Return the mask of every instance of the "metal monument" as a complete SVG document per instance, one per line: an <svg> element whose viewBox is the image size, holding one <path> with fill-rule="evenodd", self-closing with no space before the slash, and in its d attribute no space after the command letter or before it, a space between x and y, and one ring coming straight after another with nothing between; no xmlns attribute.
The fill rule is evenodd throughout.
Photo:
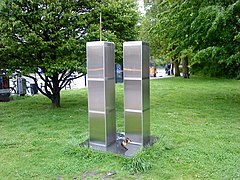
<svg viewBox="0 0 240 180"><path fill-rule="evenodd" d="M99 149L107 147L112 144L116 142L116 129L115 106L115 86L114 65L115 61L114 50L114 43L101 41L96 42L87 42L87 57L88 79L88 101L89 123L89 130L90 132L89 145L95 148L99 148Z"/></svg>
<svg viewBox="0 0 240 180"><path fill-rule="evenodd" d="M150 100L149 77L149 44L145 42L139 41L135 41L131 42L125 42L123 45L123 59L124 81L124 105L125 127L125 136L130 138L133 144L137 144L145 146L145 145L149 144L150 140Z"/></svg>
<svg viewBox="0 0 240 180"><path fill-rule="evenodd" d="M89 127L89 140L81 144L85 146L104 151L110 151L117 154L122 154L126 156L133 156L144 146L153 144L154 139L150 137L150 102L149 98L150 94L149 83L149 44L145 42L139 41L125 42L123 45L123 50L124 98L124 108L125 128L125 132L117 133L116 128L115 101L115 87L114 66L115 62L114 49L114 43L99 41L95 42L87 42L87 57L88 79L88 105Z"/></svg>

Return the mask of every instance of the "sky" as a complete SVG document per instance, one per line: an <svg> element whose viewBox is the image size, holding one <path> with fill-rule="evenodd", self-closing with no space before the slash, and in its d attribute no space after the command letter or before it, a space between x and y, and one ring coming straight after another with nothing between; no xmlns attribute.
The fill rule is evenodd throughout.
<svg viewBox="0 0 240 180"><path fill-rule="evenodd" d="M143 0L138 0L139 4L139 8L140 12L144 14L145 13L144 8L144 7L143 3L144 5Z"/></svg>

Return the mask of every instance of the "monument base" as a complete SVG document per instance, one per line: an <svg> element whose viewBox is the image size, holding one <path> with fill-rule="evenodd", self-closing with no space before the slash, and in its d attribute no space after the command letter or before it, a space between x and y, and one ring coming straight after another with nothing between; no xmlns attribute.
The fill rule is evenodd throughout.
<svg viewBox="0 0 240 180"><path fill-rule="evenodd" d="M92 143L87 140L79 145L82 147L92 148L92 149L101 151L106 152L110 152L116 154L122 155L128 157L132 157L136 155L139 152L145 147L148 146L152 146L159 138L160 137L152 136L151 135L150 139L149 143L145 146L139 145L140 144L135 144L131 143L126 146L127 149L124 148L121 144L122 140L125 139L125 133L117 133L116 136L116 142L111 144L112 145L106 146L105 146L97 144Z"/></svg>

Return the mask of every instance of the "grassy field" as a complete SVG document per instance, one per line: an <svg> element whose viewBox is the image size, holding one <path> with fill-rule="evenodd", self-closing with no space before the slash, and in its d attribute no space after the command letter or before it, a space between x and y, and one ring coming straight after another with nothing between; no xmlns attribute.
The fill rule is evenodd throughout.
<svg viewBox="0 0 240 180"><path fill-rule="evenodd" d="M87 94L87 89L63 91L61 101L62 107L58 109L52 109L49 100L41 95L30 97L14 97L13 101L6 103L0 103L0 179L75 179L102 179L106 178L119 179L240 179L240 81L221 79L207 79L195 77L189 79L173 78L151 80L151 135L161 137L155 145L146 149L133 158L127 158L109 153L103 153L80 147L79 144L88 138ZM124 131L123 106L123 84L116 84L117 122L118 131ZM106 175L113 170L117 174L110 176Z"/></svg>

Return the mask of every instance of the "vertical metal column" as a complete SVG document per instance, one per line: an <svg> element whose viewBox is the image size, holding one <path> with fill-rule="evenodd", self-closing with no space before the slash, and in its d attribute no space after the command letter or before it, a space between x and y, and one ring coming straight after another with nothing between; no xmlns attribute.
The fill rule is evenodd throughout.
<svg viewBox="0 0 240 180"><path fill-rule="evenodd" d="M124 64L123 62L124 70L124 105L125 127L125 136L130 138L133 143L141 145L147 145L150 140L150 98L149 75L149 44L145 42L139 41L134 41L130 42L125 42L123 45L123 50L124 58L123 56Z"/></svg>
<svg viewBox="0 0 240 180"><path fill-rule="evenodd" d="M88 79L88 104L89 126L90 135L89 142L90 146L97 147L106 147L115 142L116 140L116 129L115 106L115 83L114 66L115 62L114 49L114 43L108 42L99 41L97 42L87 42L87 57Z"/></svg>

